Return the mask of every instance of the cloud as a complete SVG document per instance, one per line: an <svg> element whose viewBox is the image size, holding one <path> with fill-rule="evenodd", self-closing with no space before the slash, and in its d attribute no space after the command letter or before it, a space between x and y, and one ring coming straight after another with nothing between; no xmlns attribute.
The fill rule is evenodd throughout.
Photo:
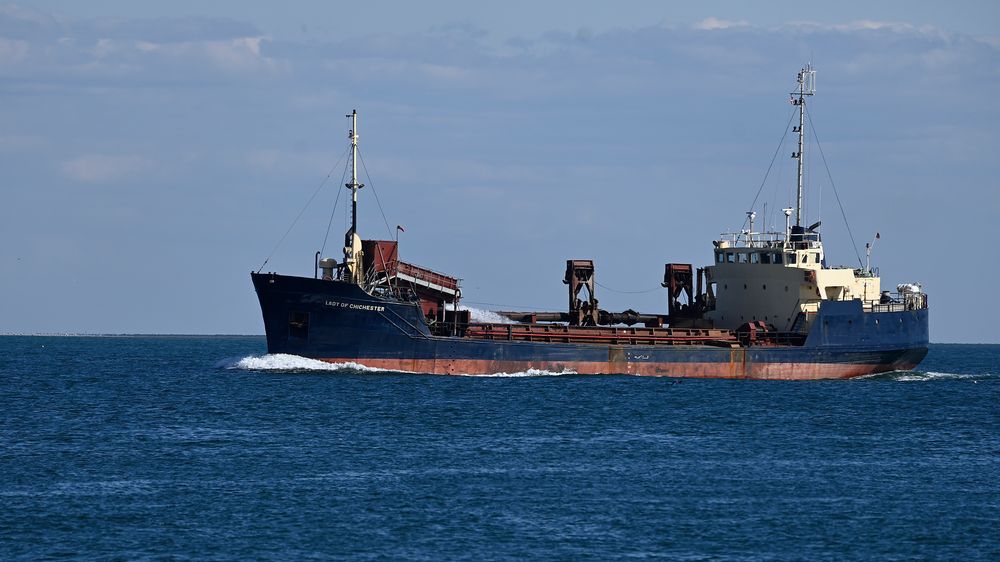
<svg viewBox="0 0 1000 562"><path fill-rule="evenodd" d="M45 37L49 38L58 36L63 26L55 17L42 11L26 8L16 5L0 5L0 36L16 39L36 39Z"/></svg>
<svg viewBox="0 0 1000 562"><path fill-rule="evenodd" d="M936 27L868 20L840 23L791 22L776 26L759 26L752 23L712 17L689 27L652 26L587 33L584 41L578 33L552 32L536 37L507 41L501 51L474 32L460 32L383 36L363 45L347 40L308 43L281 41L269 43L267 51L278 60L287 59L298 74L311 82L325 82L327 77L343 78L360 87L377 84L385 88L459 88L498 100L571 100L596 94L655 96L671 92L694 93L707 87L738 87L753 91L773 85L775 63L785 61L794 66L814 58L827 76L835 67L865 80L876 74L908 73L917 76L942 73L942 83L952 84L956 76L977 67L995 68L998 52L994 42L944 32Z"/></svg>
<svg viewBox="0 0 1000 562"><path fill-rule="evenodd" d="M195 16L133 20L123 19L100 19L79 24L77 28L78 32L85 36L159 43L180 43L224 41L252 37L259 37L264 34L256 27L247 23L226 18Z"/></svg>
<svg viewBox="0 0 1000 562"><path fill-rule="evenodd" d="M192 62L205 62L221 70L235 72L269 70L277 67L275 61L261 56L261 37L240 37L231 39L160 43L145 41L139 41L126 46L144 55L156 56L162 59L185 60Z"/></svg>
<svg viewBox="0 0 1000 562"><path fill-rule="evenodd" d="M694 24L693 28L700 30L717 30L744 27L749 27L750 23L744 20L735 21L718 19L714 17L709 17Z"/></svg>
<svg viewBox="0 0 1000 562"><path fill-rule="evenodd" d="M77 157L60 163L60 170L64 176L79 182L90 183L111 183L132 177L151 168L151 161L146 158L137 156L122 156L94 154Z"/></svg>
<svg viewBox="0 0 1000 562"><path fill-rule="evenodd" d="M156 85L231 84L245 86L248 81L296 81L302 92L339 89L349 96L387 100L400 87L426 96L455 88L501 102L570 100L588 95L653 96L735 84L755 92L757 84L769 87L774 77L763 74L777 61L795 57L795 65L814 56L825 71L833 64L855 75L894 71L943 74L942 83L954 84L958 73L976 65L995 66L998 42L949 34L929 26L869 20L840 23L792 22L767 28L744 20L709 17L687 27L653 26L572 33L558 32L500 41L483 30L466 24L437 26L424 32L368 34L363 42L349 37L315 40L272 40L252 25L226 18L188 17L177 18L65 20L35 10L7 6L0 9L0 64L9 88L20 83L128 87Z"/></svg>
<svg viewBox="0 0 1000 562"><path fill-rule="evenodd" d="M0 6L0 36L11 38L33 40L72 37L86 42L103 38L108 39L143 41L163 43L224 40L263 35L258 28L245 22L227 18L195 16L134 19L118 18L71 19L57 17L38 9L8 4Z"/></svg>
<svg viewBox="0 0 1000 562"><path fill-rule="evenodd" d="M137 19L101 18L89 20L58 19L41 11L8 5L0 7L0 68L6 72L8 79L70 84L76 80L114 82L121 87L127 79L137 86L151 81L180 83L193 80L217 82L235 74L257 77L270 75L281 66L262 53L263 34L255 26L225 18L194 17Z"/></svg>
<svg viewBox="0 0 1000 562"><path fill-rule="evenodd" d="M943 37L949 36L944 31L930 25L919 26L904 22L892 22L869 20L857 20L845 23L824 23L808 21L791 21L778 28L785 28L811 30L813 32L834 31L846 33L876 31L888 32L899 34L927 35Z"/></svg>

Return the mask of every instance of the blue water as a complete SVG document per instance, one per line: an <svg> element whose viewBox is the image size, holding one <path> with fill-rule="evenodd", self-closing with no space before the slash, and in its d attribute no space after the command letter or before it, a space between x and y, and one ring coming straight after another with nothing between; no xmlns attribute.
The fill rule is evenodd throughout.
<svg viewBox="0 0 1000 562"><path fill-rule="evenodd" d="M1000 346L935 345L918 372L832 382L770 382L574 376L444 377L313 369L310 363L266 356L262 338L176 338L2 337L0 345L0 559L176 560L315 559L381 560L662 559L705 560L911 559L1000 560Z"/></svg>

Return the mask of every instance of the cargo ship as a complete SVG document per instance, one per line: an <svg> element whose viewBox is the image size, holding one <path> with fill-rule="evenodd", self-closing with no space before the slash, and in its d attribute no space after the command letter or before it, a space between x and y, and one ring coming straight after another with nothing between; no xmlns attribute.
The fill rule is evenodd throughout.
<svg viewBox="0 0 1000 562"><path fill-rule="evenodd" d="M593 260L567 259L564 279L568 292L568 307L558 311L494 311L486 321L461 305L460 278L400 260L398 240L362 239L358 232L357 211L360 184L357 177L358 111L350 113L350 163L351 225L345 236L342 260L315 255L313 278L256 272L250 274L261 306L269 354L291 354L334 363L349 362L401 372L436 374L481 374L544 371L561 373L802 380L847 378L914 368L926 356L928 341L928 296L917 283L899 283L895 291L883 290L878 272L868 263L853 267L827 267L819 222L805 227L803 218L806 102L815 93L815 70L808 65L800 71L790 101L798 109L797 150L790 155L798 161L795 207L784 208L784 232L755 232L756 211L748 212L741 232L722 234L712 245L712 263L701 268L679 262L664 264L665 311L640 313L632 309L613 313L599 308Z"/></svg>

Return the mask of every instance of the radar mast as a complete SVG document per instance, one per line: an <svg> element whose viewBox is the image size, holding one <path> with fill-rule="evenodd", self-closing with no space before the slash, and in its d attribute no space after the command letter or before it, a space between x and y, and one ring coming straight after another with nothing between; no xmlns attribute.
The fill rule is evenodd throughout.
<svg viewBox="0 0 1000 562"><path fill-rule="evenodd" d="M815 89L815 72L810 63L800 70L797 77L798 91L791 93L793 105L798 106L799 114L799 124L794 130L798 135L798 150L792 156L797 159L797 189L795 226L802 226L803 191L804 179L804 143L805 97L814 95Z"/></svg>

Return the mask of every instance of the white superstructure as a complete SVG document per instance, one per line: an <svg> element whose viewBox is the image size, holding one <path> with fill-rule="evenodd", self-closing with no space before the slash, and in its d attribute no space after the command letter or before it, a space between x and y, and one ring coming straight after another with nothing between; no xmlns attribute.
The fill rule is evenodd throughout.
<svg viewBox="0 0 1000 562"><path fill-rule="evenodd" d="M721 240L716 242L714 265L704 268L710 296L714 296L714 309L708 310L704 316L713 321L715 327L734 329L747 322L764 321L782 331L804 331L805 325L796 326L796 322L808 322L811 315L817 313L822 300L861 300L865 309L870 310L881 302L880 278L867 271L843 267L831 268L825 266L822 243L817 234L807 233L801 237L815 237L815 240L793 242L781 235L774 235L772 239L740 242Z"/></svg>

